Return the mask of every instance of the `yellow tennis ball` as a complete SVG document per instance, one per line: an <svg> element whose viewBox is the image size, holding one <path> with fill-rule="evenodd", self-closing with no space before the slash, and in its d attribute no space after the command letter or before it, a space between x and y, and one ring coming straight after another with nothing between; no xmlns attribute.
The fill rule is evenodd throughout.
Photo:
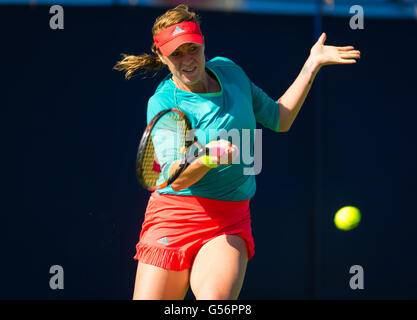
<svg viewBox="0 0 417 320"><path fill-rule="evenodd" d="M346 231L350 230L356 227L359 223L361 219L361 214L359 209L355 207L351 206L345 206L337 211L334 218L334 222L337 228Z"/></svg>
<svg viewBox="0 0 417 320"><path fill-rule="evenodd" d="M210 168L214 168L218 166L218 164L216 163L212 163L214 162L210 161L210 157L208 155L204 155L199 158L199 159L201 163Z"/></svg>

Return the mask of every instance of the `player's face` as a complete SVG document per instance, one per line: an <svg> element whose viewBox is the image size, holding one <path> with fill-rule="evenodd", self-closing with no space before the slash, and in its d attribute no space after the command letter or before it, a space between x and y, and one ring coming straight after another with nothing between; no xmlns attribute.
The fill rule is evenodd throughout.
<svg viewBox="0 0 417 320"><path fill-rule="evenodd" d="M168 67L174 76L178 80L187 86L193 86L197 84L205 79L205 64L204 45L193 43L186 43L177 48L171 55L163 57Z"/></svg>

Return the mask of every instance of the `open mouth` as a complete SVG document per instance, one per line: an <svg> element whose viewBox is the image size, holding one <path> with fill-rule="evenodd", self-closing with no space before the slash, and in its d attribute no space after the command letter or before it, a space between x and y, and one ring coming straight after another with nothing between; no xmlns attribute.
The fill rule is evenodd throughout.
<svg viewBox="0 0 417 320"><path fill-rule="evenodd" d="M197 67L195 65L194 67L186 69L182 69L182 72L186 75L190 75L196 71Z"/></svg>

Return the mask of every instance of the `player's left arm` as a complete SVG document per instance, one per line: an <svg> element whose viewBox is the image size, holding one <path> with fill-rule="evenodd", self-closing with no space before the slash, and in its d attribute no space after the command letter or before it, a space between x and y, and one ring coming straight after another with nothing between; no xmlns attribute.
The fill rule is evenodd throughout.
<svg viewBox="0 0 417 320"><path fill-rule="evenodd" d="M310 54L298 76L292 84L278 100L279 108L279 131L284 132L288 131L293 123L303 104L314 80L316 75L322 66L336 64L351 64L356 63L356 59L360 58L360 51L351 46L335 47L337 46L324 45L326 38L326 34L324 32L311 49Z"/></svg>

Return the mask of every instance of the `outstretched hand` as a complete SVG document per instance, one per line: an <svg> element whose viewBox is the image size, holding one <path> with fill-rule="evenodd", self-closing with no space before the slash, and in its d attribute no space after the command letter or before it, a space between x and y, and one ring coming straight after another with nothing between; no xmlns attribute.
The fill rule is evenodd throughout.
<svg viewBox="0 0 417 320"><path fill-rule="evenodd" d="M324 44L326 39L326 34L322 33L318 40L310 50L310 56L317 62L320 67L322 66L336 64L351 64L356 63L356 59L360 59L360 51L355 49L353 46L347 46L341 47L326 45Z"/></svg>

